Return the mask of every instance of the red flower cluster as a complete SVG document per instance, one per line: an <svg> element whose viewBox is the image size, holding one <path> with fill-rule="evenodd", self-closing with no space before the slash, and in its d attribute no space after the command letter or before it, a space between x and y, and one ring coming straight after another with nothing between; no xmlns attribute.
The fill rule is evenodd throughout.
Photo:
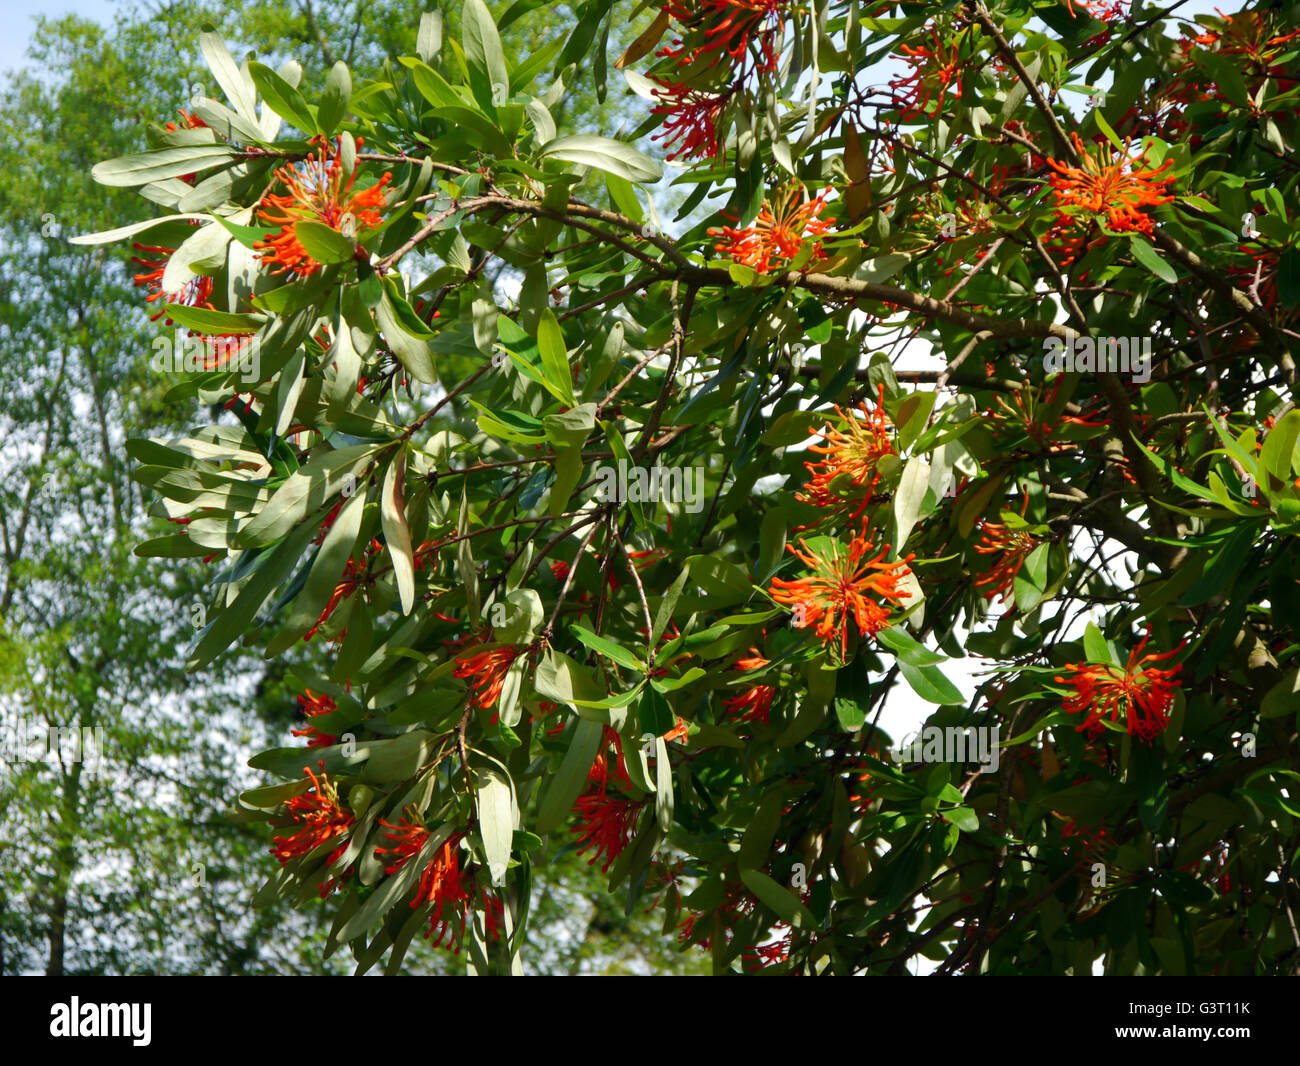
<svg viewBox="0 0 1300 1066"><path fill-rule="evenodd" d="M880 384L875 409L869 412L864 402L858 405L862 419L840 408L834 408L840 420L838 427L828 423L820 432L824 444L809 446L808 451L827 457L804 465L812 477L796 496L797 500L828 510L835 510L858 503L852 517L855 521L871 502L873 492L880 478L878 464L885 455L897 454L890 436L891 421L884 409L884 385Z"/></svg>
<svg viewBox="0 0 1300 1066"><path fill-rule="evenodd" d="M788 550L813 570L810 575L793 580L774 578L770 592L775 602L792 607L805 625L813 625L815 634L829 647L838 635L840 657L845 656L850 619L855 623L861 636L873 635L890 624L890 610L912 594L899 587L900 581L910 572L907 567L915 555L891 563L883 561L891 549L888 544L872 558L866 557L875 547L864 535L853 536L846 553L836 541L814 552L801 538L802 549L787 545Z"/></svg>
<svg viewBox="0 0 1300 1066"><path fill-rule="evenodd" d="M290 273L300 278L310 276L322 265L310 256L296 234L297 223L307 221L319 223L352 236L359 230L377 228L383 221L378 209L384 206L384 187L391 179L391 173L385 173L376 184L354 193L355 172L344 181L342 162L335 147L321 141L316 157L309 157L296 167L291 165L276 170L276 179L290 190L287 194L267 194L257 214L265 225L278 227L278 232L264 241L255 242L254 248L261 251L263 264L279 264L271 273Z"/></svg>
<svg viewBox="0 0 1300 1066"><path fill-rule="evenodd" d="M1176 689L1181 683L1173 678L1182 668L1180 663L1168 669L1145 665L1167 659L1181 651L1183 645L1163 654L1139 655L1149 640L1149 626L1147 634L1131 652L1122 676L1111 664L1086 663L1065 665L1069 678L1058 676L1054 680L1072 687L1075 693L1063 701L1062 706L1068 713L1086 712L1087 718L1076 730L1088 732L1094 740L1103 732L1102 721L1108 717L1115 723L1123 713L1128 734L1149 742L1167 727Z"/></svg>
<svg viewBox="0 0 1300 1066"><path fill-rule="evenodd" d="M825 234L832 226L831 220L818 217L827 205L826 199L829 189L810 201L802 184L793 180L777 193L776 201L766 200L754 223L741 229L729 226L708 229L708 235L724 238L714 246L717 252L764 275L775 267L786 265L798 255L806 240L814 240L811 262L827 258L820 244L815 239Z"/></svg>
<svg viewBox="0 0 1300 1066"><path fill-rule="evenodd" d="M662 16L677 21L683 35L655 54L670 61L681 73L676 77L653 77L660 87L653 92L660 100L651 113L665 116L664 130L654 137L673 149L667 158L715 158L719 150L717 123L727 102L744 89L751 74L775 71L778 58L777 44L784 22L787 0L666 0ZM718 71L724 71L721 88L704 88L700 82L718 83Z"/></svg>
<svg viewBox="0 0 1300 1066"><path fill-rule="evenodd" d="M162 281L168 260L176 249L163 246L151 246L133 242L132 248L137 251L150 254L149 258L133 256L131 261L143 268L140 273L133 275L133 285L147 289L146 302L162 301L162 305L150 319L155 321L166 316L166 305L176 304L181 306L211 308L209 301L213 290L213 280L209 276L201 275L187 281L177 293L165 293L162 288ZM169 317L163 320L170 326L172 321Z"/></svg>
<svg viewBox="0 0 1300 1066"><path fill-rule="evenodd" d="M1045 162L1055 172L1049 180L1058 211L1054 233L1058 235L1075 227L1079 219L1070 212L1084 211L1094 217L1082 220L1089 222L1103 214L1110 230L1152 235L1153 227L1147 208L1172 202L1174 198L1167 188L1174 180L1173 175L1164 173L1174 162L1170 158L1153 170L1146 165L1145 151L1130 159L1127 140L1124 152L1118 156L1108 143L1095 146L1091 155L1076 132L1070 136L1081 156L1081 166L1072 166L1050 158ZM1078 257L1084 237L1080 234L1062 249L1067 263ZM1098 237L1089 246L1102 240Z"/></svg>
<svg viewBox="0 0 1300 1066"><path fill-rule="evenodd" d="M749 687L736 696L724 701L724 705L729 713L736 721L744 723L756 723L763 726L768 724L772 702L776 691L773 686L762 684ZM756 648L749 648L749 657L736 660L735 668L743 671L759 669L769 664Z"/></svg>
<svg viewBox="0 0 1300 1066"><path fill-rule="evenodd" d="M308 791L285 802L285 808L299 828L290 836L274 836L271 852L283 866L293 859L305 856L349 830L354 822L354 813L340 804L337 789L324 771L322 761L320 779L308 768L304 766L304 772L313 784ZM334 862L346 849L346 841L327 858L327 864Z"/></svg>
<svg viewBox="0 0 1300 1066"><path fill-rule="evenodd" d="M306 717L311 718L333 713L337 708L335 701L327 695L313 693L309 688L296 699L302 712ZM309 724L304 728L290 730L293 736L309 738L308 748L327 747L337 742L338 736L323 733L315 726Z"/></svg>
<svg viewBox="0 0 1300 1066"><path fill-rule="evenodd" d="M891 78L890 85L893 105L898 108L903 121L910 121L921 114L931 118L939 114L949 91L960 97L962 90L962 74L969 65L970 57L962 55L963 34L957 33L948 41L942 39L938 28L931 26L929 33L929 44L902 44L894 58L903 60L911 69L909 74ZM933 111L927 111L933 98Z"/></svg>
<svg viewBox="0 0 1300 1066"><path fill-rule="evenodd" d="M476 695L471 700L481 709L492 707L499 699L507 674L522 651L514 645L504 645L494 648L486 649L465 657L458 657L453 676L459 679L472 679L471 686Z"/></svg>
<svg viewBox="0 0 1300 1066"><path fill-rule="evenodd" d="M584 824L573 829L578 835L578 853L583 854L594 848L594 853L587 863L592 866L603 855L605 859L601 867L602 872L607 872L609 867L631 842L644 801L634 801L618 794L610 794L602 789L579 796L573 808Z"/></svg>
<svg viewBox="0 0 1300 1066"><path fill-rule="evenodd" d="M472 875L461 866L459 846L466 833L458 832L451 835L436 852L422 872L411 901L412 910L424 904L432 905L428 927L423 937L427 940L437 933L433 947L445 947L458 954L462 943L473 889L477 887ZM430 834L413 809L408 808L397 825L380 819L379 824L392 831L383 834L396 846L375 849L376 856L389 855L395 859L384 871L391 877L422 850ZM490 939L500 935L502 904L497 897L482 888L481 895L486 921L486 934Z"/></svg>

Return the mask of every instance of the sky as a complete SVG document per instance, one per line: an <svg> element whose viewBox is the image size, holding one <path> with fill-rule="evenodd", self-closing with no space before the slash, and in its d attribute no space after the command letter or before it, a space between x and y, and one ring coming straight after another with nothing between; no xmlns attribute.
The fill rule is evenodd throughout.
<svg viewBox="0 0 1300 1066"><path fill-rule="evenodd" d="M120 5L111 0L5 0L3 12L11 30L0 36L0 72L8 72L25 64L25 52L31 33L34 16L58 17L73 13L104 23L111 22L115 11Z"/></svg>

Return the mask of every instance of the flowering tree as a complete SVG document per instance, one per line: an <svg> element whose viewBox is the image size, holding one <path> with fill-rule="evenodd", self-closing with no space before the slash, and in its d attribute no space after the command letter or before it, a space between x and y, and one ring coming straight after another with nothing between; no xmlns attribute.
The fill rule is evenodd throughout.
<svg viewBox="0 0 1300 1066"><path fill-rule="evenodd" d="M174 398L224 406L228 415L182 439L131 441L137 480L157 491L160 532L141 554L204 558L213 573L193 669L241 641L277 656L305 641L322 648L320 675L301 676L304 746L265 752L253 764L281 780L240 796L237 816L270 822L276 870L259 899L329 899L332 945L395 971L415 934L463 953L474 972L520 970L533 870L566 847L597 863L627 907L662 910L665 935L711 952L715 970L895 974L930 960L944 973L1284 972L1297 968L1295 751L1300 620L1291 598L1300 525L1300 416L1291 405L1300 267L1292 212L1299 42L1293 3L1197 20L1088 0L923 5L767 0L666 0L616 62L645 117L627 137L557 128L552 111L579 80L606 95L613 0L588 0L551 43L511 69L498 30L541 4L519 2L495 19L481 0L465 0L457 41L426 15L415 54L363 85L339 61L322 84L230 54L214 32L202 47L227 102L204 98L149 135L150 150L96 165L99 182L137 188L165 213L82 241L136 241L142 290L171 330L159 340L159 369L179 374ZM921 743L905 745L877 725L883 706L899 692L932 706ZM663 220L660 153L680 168L678 225ZM934 371L894 366L914 339L940 357ZM962 658L981 669L972 699L949 676Z"/></svg>

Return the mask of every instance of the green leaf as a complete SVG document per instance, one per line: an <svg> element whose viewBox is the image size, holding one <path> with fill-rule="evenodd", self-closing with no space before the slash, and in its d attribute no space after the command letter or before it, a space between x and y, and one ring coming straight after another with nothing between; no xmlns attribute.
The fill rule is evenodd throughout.
<svg viewBox="0 0 1300 1066"><path fill-rule="evenodd" d="M233 161L233 150L223 145L197 145L185 147L169 148L114 159L98 163L91 170L91 177L101 184L112 187L133 187L193 173Z"/></svg>
<svg viewBox="0 0 1300 1066"><path fill-rule="evenodd" d="M540 316L537 342L545 375L552 386L551 391L570 407L576 404L573 388L572 373L562 331L552 310L548 306Z"/></svg>
<svg viewBox="0 0 1300 1066"><path fill-rule="evenodd" d="M200 46L214 78L236 111L243 117L253 123L257 122L255 90L252 78L237 66L221 38L210 26L204 26L200 36Z"/></svg>
<svg viewBox="0 0 1300 1066"><path fill-rule="evenodd" d="M479 822L479 826L492 883L497 886L504 885L510 857L515 826L513 786L506 774L493 766L476 773L475 801Z"/></svg>
<svg viewBox="0 0 1300 1066"><path fill-rule="evenodd" d="M289 575L300 560L315 531L311 526L304 525L274 549L264 563L254 571L231 604L213 619L203 631L186 664L186 670L191 673L205 666L237 639L246 633L255 616L267 599Z"/></svg>
<svg viewBox="0 0 1300 1066"><path fill-rule="evenodd" d="M400 449L387 469L380 499L382 528L391 560L402 613L409 616L414 603L414 572L411 539L405 512L405 451Z"/></svg>
<svg viewBox="0 0 1300 1066"><path fill-rule="evenodd" d="M914 666L899 659L898 665L901 674L918 696L928 702L943 705L963 704L965 700L961 693L937 666Z"/></svg>
<svg viewBox="0 0 1300 1066"><path fill-rule="evenodd" d="M354 239L323 223L304 219L293 224L294 234L310 257L323 264L332 264L345 262L355 257L357 246Z"/></svg>
<svg viewBox="0 0 1300 1066"><path fill-rule="evenodd" d="M510 79L498 30L491 14L482 0L466 0L462 14L462 39L471 87L477 100L484 109L494 114L495 107L504 103L509 94Z"/></svg>
<svg viewBox="0 0 1300 1066"><path fill-rule="evenodd" d="M175 222L179 220L205 220L208 216L200 214L179 214L150 219L109 230L90 234L77 235L69 239L70 244L82 246L95 246L111 243L140 233L161 225Z"/></svg>
<svg viewBox="0 0 1300 1066"><path fill-rule="evenodd" d="M1089 662L1113 664L1113 659L1108 645L1103 635L1095 623L1089 621L1086 626L1083 639L1085 651Z"/></svg>
<svg viewBox="0 0 1300 1066"><path fill-rule="evenodd" d="M233 314L200 307L193 307L177 304L168 305L167 314L176 324L192 329L205 336L244 335L256 333L266 321L265 316L258 314Z"/></svg>
<svg viewBox="0 0 1300 1066"><path fill-rule="evenodd" d="M376 322L389 348L415 380L429 385L437 381L429 340L435 335L426 330L407 302L399 295L394 280L385 277L382 284L381 304L375 309Z"/></svg>
<svg viewBox="0 0 1300 1066"><path fill-rule="evenodd" d="M628 669L641 673L645 673L646 667L644 663L624 647L595 634L581 626L575 624L569 627L569 631L585 645L604 657Z"/></svg>
<svg viewBox="0 0 1300 1066"><path fill-rule="evenodd" d="M598 722L582 717L577 723L567 751L558 770L550 777L548 786L541 802L534 827L539 834L548 834L566 820L574 802L586 786L588 775L603 737L603 726Z"/></svg>
<svg viewBox="0 0 1300 1066"><path fill-rule="evenodd" d="M1178 274L1155 250L1145 239L1135 236L1130 237L1130 247L1136 260L1159 278L1167 283L1172 285L1178 283Z"/></svg>
<svg viewBox="0 0 1300 1066"><path fill-rule="evenodd" d="M581 134L557 138L546 143L538 153L538 158L552 158L594 167L634 182L647 183L657 182L662 176L662 167L629 144L603 137Z"/></svg>
<svg viewBox="0 0 1300 1066"><path fill-rule="evenodd" d="M244 548L261 546L279 540L310 513L323 506L326 501L344 490L349 475L355 477L382 448L381 444L365 443L319 454L285 480L262 510L242 528L236 540L236 546Z"/></svg>
<svg viewBox="0 0 1300 1066"><path fill-rule="evenodd" d="M964 833L973 833L979 829L979 820L975 811L965 806L958 806L941 812L943 817Z"/></svg>
<svg viewBox="0 0 1300 1066"><path fill-rule="evenodd" d="M940 664L947 661L947 657L932 651L916 640L901 627L896 626L881 630L876 633L876 640L885 647L894 652L899 661L917 667Z"/></svg>
<svg viewBox="0 0 1300 1066"><path fill-rule="evenodd" d="M290 85L277 73L261 63L253 62L249 64L249 71L258 90L272 111L305 133L309 133L317 129L316 120L304 97L297 89Z"/></svg>
<svg viewBox="0 0 1300 1066"><path fill-rule="evenodd" d="M800 929L814 929L817 924L813 915L793 893L782 886L766 874L756 869L740 868L739 874L746 887L765 905L771 909L782 920Z"/></svg>
<svg viewBox="0 0 1300 1066"><path fill-rule="evenodd" d="M336 61L327 78L317 111L316 122L317 131L324 136L330 136L346 114L352 94L352 81L347 65L341 61Z"/></svg>
<svg viewBox="0 0 1300 1066"><path fill-rule="evenodd" d="M892 505L895 522L894 550L901 555L904 546L921 513L929 482L929 464L918 455L907 462L894 495Z"/></svg>

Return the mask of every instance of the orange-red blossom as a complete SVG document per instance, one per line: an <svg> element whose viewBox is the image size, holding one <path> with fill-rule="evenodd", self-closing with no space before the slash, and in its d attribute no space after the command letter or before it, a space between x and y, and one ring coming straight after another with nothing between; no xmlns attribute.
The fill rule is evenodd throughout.
<svg viewBox="0 0 1300 1066"><path fill-rule="evenodd" d="M1038 540L1024 529L1013 530L1002 524L983 520L980 525L981 539L974 547L978 553L998 556L990 571L975 581L975 587L984 589L984 596L991 600L999 595L1003 604L1011 599L1015 579L1027 557L1038 544Z"/></svg>
<svg viewBox="0 0 1300 1066"><path fill-rule="evenodd" d="M1174 175L1163 173L1174 163L1170 158L1154 170L1146 166L1145 150L1133 159L1129 157L1128 141L1118 158L1111 148L1100 144L1090 153L1076 132L1071 137L1081 159L1081 166L1072 166L1050 158L1045 161L1056 173L1049 180L1058 209L1074 207L1105 215L1109 229L1152 235L1152 221L1145 208L1172 202L1175 197L1165 188L1174 181ZM1068 222L1068 217L1063 214L1061 221Z"/></svg>
<svg viewBox="0 0 1300 1066"><path fill-rule="evenodd" d="M792 607L805 625L811 625L823 644L830 644L838 633L841 658L846 654L850 619L856 624L861 636L873 635L890 624L890 609L913 594L899 587L902 579L910 573L906 565L915 558L914 553L892 563L883 561L891 549L888 544L872 558L866 558L875 547L864 535L856 535L846 550L836 541L814 552L801 537L800 548L788 544L788 550L813 570L811 574L794 580L772 579L771 595L777 603Z"/></svg>
<svg viewBox="0 0 1300 1066"><path fill-rule="evenodd" d="M1145 664L1167 659L1181 651L1182 644L1170 652L1139 656L1149 639L1149 629L1142 641L1132 650L1123 673L1111 664L1086 663L1065 665L1069 678L1057 676L1055 680L1073 687L1075 694L1063 700L1062 706L1068 713L1087 712L1087 719L1076 729L1096 737L1102 730L1102 721L1108 717L1115 723L1123 712L1128 733L1148 742L1167 728L1175 692L1182 682L1172 679L1183 668L1178 664L1166 669Z"/></svg>
<svg viewBox="0 0 1300 1066"><path fill-rule="evenodd" d="M725 238L714 246L717 252L762 274L793 259L801 250L805 240L818 238L830 230L831 220L817 217L827 205L825 197L829 189L813 200L808 200L806 191L800 182L792 181L779 192L775 201L766 200L753 224L739 229L729 226L708 230L709 235ZM819 244L813 246L812 260L826 258Z"/></svg>
<svg viewBox="0 0 1300 1066"><path fill-rule="evenodd" d="M839 426L828 423L820 432L825 444L809 446L808 450L826 458L803 464L812 476L795 498L822 508L834 508L846 503L845 488L861 494L861 503L852 518L858 518L871 500L871 494L880 478L878 466L883 456L897 453L888 433L892 424L884 409L884 387L882 383L874 410L869 412L864 402L857 405L863 416L861 420L852 412L836 407Z"/></svg>
<svg viewBox="0 0 1300 1066"><path fill-rule="evenodd" d="M304 772L311 780L312 786L308 791L285 802L285 807L298 827L292 835L274 837L271 852L283 866L292 859L304 856L348 830L354 822L354 813L340 804L337 789L324 771L323 764L319 779L309 768L304 767ZM345 841L326 861L331 863L344 851Z"/></svg>
<svg viewBox="0 0 1300 1066"><path fill-rule="evenodd" d="M297 223L307 221L319 223L352 236L359 230L376 228L383 223L378 209L384 206L384 187L392 177L386 172L375 185L354 193L355 173L344 179L342 162L333 147L322 141L316 157L305 159L300 168L290 165L277 169L276 178L290 191L286 194L267 194L257 214L265 225L278 227L278 233L254 244L264 264L279 264L271 273L289 272L300 278L309 276L322 266L310 256L297 236Z"/></svg>
<svg viewBox="0 0 1300 1066"><path fill-rule="evenodd" d="M470 683L476 694L473 700L479 708L486 709L494 705L500 697L507 674L522 650L512 644L480 651L473 655L457 659L457 664L453 676L460 679L473 679Z"/></svg>

